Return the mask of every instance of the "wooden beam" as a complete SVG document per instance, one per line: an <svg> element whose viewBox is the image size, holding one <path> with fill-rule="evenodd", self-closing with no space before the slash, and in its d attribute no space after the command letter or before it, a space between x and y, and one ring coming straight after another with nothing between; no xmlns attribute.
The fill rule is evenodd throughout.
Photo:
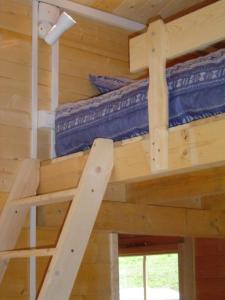
<svg viewBox="0 0 225 300"><path fill-rule="evenodd" d="M199 171L162 178L158 178L142 182L128 184L126 187L126 198L121 200L140 205L149 205L160 206L179 207L201 209L212 209L225 211L225 167L217 167ZM38 224L41 226L53 227L61 225L68 209L68 205L62 204L52 206L39 208L39 217ZM116 189L114 197L114 201L117 201L121 202L120 191ZM110 201L106 194L103 199ZM117 184L111 184L111 187L117 187Z"/></svg>
<svg viewBox="0 0 225 300"><path fill-rule="evenodd" d="M158 20L150 24L147 33L148 52L149 72L149 87L151 84L151 88L148 91L148 114L149 126L151 134L150 149L151 168L152 172L163 170L168 168L168 97L168 92L166 80L166 60L167 38L166 27L162 20Z"/></svg>
<svg viewBox="0 0 225 300"><path fill-rule="evenodd" d="M20 249L8 251L4 251L0 252L0 260L10 259L15 258L27 258L33 256L38 257L53 256L55 253L55 248L43 248L38 249Z"/></svg>
<svg viewBox="0 0 225 300"><path fill-rule="evenodd" d="M195 262L195 239L188 237L184 238L184 243L180 244L180 267L180 275L182 279L181 281L182 299L189 299L196 300L196 276L195 271L196 267Z"/></svg>
<svg viewBox="0 0 225 300"><path fill-rule="evenodd" d="M181 208L159 207L147 205L113 202L104 202L101 208L96 222L95 229L128 234L175 236L210 237L225 237L225 213L220 211L213 211Z"/></svg>
<svg viewBox="0 0 225 300"><path fill-rule="evenodd" d="M210 195L206 195L201 198L202 207L203 209L218 210L225 211L225 194L223 193L224 194Z"/></svg>
<svg viewBox="0 0 225 300"><path fill-rule="evenodd" d="M225 37L225 0L221 0L217 2L184 16L166 24L166 29L168 37L168 46L166 56L168 60L208 46L224 39ZM136 72L141 71L148 68L147 37L148 33L144 33L130 40L130 72Z"/></svg>
<svg viewBox="0 0 225 300"><path fill-rule="evenodd" d="M120 183L136 182L156 178L171 176L183 173L192 173L201 170L207 170L211 168L215 168L215 172L218 167L225 167L225 140L220 134L225 131L225 115L209 118L173 128L169 130L169 166L168 171L163 171L156 174L152 174L148 156L149 150L149 140L148 135L142 138L136 139L131 143L122 143L114 146L114 154L115 160L114 169L110 181L111 184ZM88 153L81 155L76 154L50 161L43 162L41 166L40 175L40 180L39 193L42 194L76 187L79 181L82 169L87 159Z"/></svg>
<svg viewBox="0 0 225 300"><path fill-rule="evenodd" d="M119 263L118 256L119 258L118 247L118 234L114 233L112 233L109 235L110 243L110 257L111 267L110 271L111 289L111 299L118 300L120 299L120 288L118 275L119 273Z"/></svg>
<svg viewBox="0 0 225 300"><path fill-rule="evenodd" d="M138 183L134 183L127 185L127 201L140 204L146 204L172 206L180 207L184 206L188 208L202 208L207 209L216 208L225 210L225 167L219 167L217 168L213 168L196 172L192 172L187 174L182 174L169 177L155 179ZM202 206L204 200L205 206Z"/></svg>
<svg viewBox="0 0 225 300"><path fill-rule="evenodd" d="M119 255L122 256L131 256L142 255L159 254L164 254L173 253L178 251L178 245L176 244L165 244L161 245L155 245L139 246L135 246L120 248L119 251Z"/></svg>

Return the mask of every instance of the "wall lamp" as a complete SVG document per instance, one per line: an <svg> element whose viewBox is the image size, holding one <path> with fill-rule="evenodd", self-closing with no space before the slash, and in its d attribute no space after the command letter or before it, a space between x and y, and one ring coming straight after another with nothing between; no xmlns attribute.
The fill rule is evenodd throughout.
<svg viewBox="0 0 225 300"><path fill-rule="evenodd" d="M41 2L39 4L39 28L38 26L39 33L39 37L43 39L44 39L47 44L52 45L60 38L63 33L72 27L76 24L76 22L70 15L65 12L60 13L60 9L58 7Z"/></svg>

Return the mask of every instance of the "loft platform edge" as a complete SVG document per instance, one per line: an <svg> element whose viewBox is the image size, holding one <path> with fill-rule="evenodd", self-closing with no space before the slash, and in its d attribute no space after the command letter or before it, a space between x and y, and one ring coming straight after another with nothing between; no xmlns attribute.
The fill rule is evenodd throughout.
<svg viewBox="0 0 225 300"><path fill-rule="evenodd" d="M169 129L169 165L168 170L151 173L151 167L149 161L149 136L147 135L140 139L135 139L130 143L114 143L114 156L115 162L113 171L110 180L110 184L137 182L151 179L196 171L218 167L225 167L225 139L222 137L225 130L225 114L222 115L201 120ZM88 151L81 156L72 155L54 160L42 161L40 171L40 183L38 193L42 194L65 190L76 187L79 181L81 173L88 156Z"/></svg>

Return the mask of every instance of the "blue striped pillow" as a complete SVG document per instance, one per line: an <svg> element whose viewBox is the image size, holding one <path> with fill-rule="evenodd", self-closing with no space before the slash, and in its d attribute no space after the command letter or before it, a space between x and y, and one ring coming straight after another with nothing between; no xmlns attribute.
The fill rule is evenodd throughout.
<svg viewBox="0 0 225 300"><path fill-rule="evenodd" d="M135 80L129 78L123 77L113 77L97 75L89 75L90 80L95 86L101 94L103 94L120 88L135 82Z"/></svg>

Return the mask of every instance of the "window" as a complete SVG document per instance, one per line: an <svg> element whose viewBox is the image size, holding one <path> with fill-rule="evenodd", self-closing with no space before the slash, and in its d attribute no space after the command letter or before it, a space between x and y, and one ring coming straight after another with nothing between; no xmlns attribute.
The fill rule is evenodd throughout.
<svg viewBox="0 0 225 300"><path fill-rule="evenodd" d="M120 300L179 300L179 282L178 259L178 253L170 253L168 254L159 254L140 256L125 256L119 258L120 289Z"/></svg>
<svg viewBox="0 0 225 300"><path fill-rule="evenodd" d="M119 260L119 268L120 288L120 300L144 300L144 292L143 271L143 256L130 256L126 257L120 257Z"/></svg>

